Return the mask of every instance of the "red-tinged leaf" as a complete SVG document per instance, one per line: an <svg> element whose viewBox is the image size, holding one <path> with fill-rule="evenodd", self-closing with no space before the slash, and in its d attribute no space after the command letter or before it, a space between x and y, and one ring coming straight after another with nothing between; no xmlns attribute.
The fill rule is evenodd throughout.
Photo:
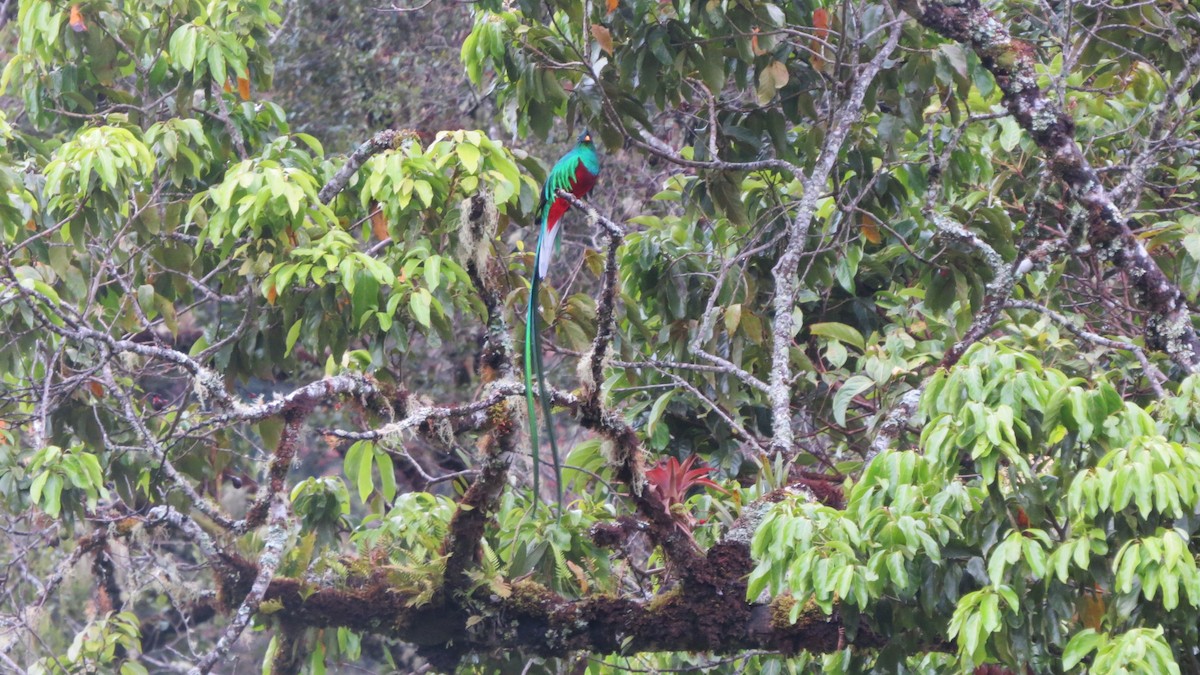
<svg viewBox="0 0 1200 675"><path fill-rule="evenodd" d="M69 24L73 31L78 32L82 32L88 30L78 4L74 4L70 6L69 20Z"/></svg>
<svg viewBox="0 0 1200 675"><path fill-rule="evenodd" d="M814 68L819 70L823 68L826 61L824 57L825 46L824 43L829 33L830 19L828 10L823 8L819 8L813 11L813 26L815 29L815 36L811 44L811 48L815 54L812 59Z"/></svg>
<svg viewBox="0 0 1200 675"><path fill-rule="evenodd" d="M594 38L601 49L610 55L613 55L613 39L610 31L607 27L594 23L591 27L591 32Z"/></svg>
<svg viewBox="0 0 1200 675"><path fill-rule="evenodd" d="M1021 506L1016 506L1016 519L1018 526L1022 529L1028 529L1030 522L1029 518L1025 510Z"/></svg>
<svg viewBox="0 0 1200 675"><path fill-rule="evenodd" d="M390 238L387 221L380 206L377 202L372 201L370 205L370 220L372 232L377 239L384 241Z"/></svg>
<svg viewBox="0 0 1200 675"><path fill-rule="evenodd" d="M863 236L870 244L880 244L882 241L882 236L879 228L875 221L865 216L860 219L859 227Z"/></svg>
<svg viewBox="0 0 1200 675"><path fill-rule="evenodd" d="M830 22L828 9L818 8L813 11L813 26L817 29L816 34L819 39L823 40L828 36Z"/></svg>
<svg viewBox="0 0 1200 675"><path fill-rule="evenodd" d="M607 13L615 12L619 5L619 0L607 0Z"/></svg>
<svg viewBox="0 0 1200 675"><path fill-rule="evenodd" d="M707 477L714 469L710 467L691 468L699 458L694 454L681 463L674 457L667 457L646 472L646 479L652 490L669 507L682 503L690 489L700 486L715 489L723 493L728 493L723 488Z"/></svg>

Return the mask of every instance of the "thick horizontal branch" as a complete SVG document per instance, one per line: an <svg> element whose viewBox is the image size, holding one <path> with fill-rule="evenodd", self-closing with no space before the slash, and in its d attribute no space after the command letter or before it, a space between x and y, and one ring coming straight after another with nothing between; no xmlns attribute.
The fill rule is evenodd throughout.
<svg viewBox="0 0 1200 675"><path fill-rule="evenodd" d="M416 592L390 584L391 570L385 566L374 568L366 578L348 580L336 588L313 589L307 581L276 577L262 598L282 604L281 615L296 627L346 627L359 632L383 635L414 644L438 667L450 670L467 654L519 649L528 655L563 656L575 650L599 654L665 651L700 651L727 653L758 649L789 654L801 650L824 654L845 646L840 620L812 606L802 610L795 625L787 620L794 601L786 596L767 602L747 602L745 581L752 567L747 542L756 524L738 522L723 541L695 559L680 585L648 600L599 595L570 600L528 579L510 582L511 593L503 598L489 591L476 594L460 607L450 595L442 594L429 604L411 608ZM245 592L248 580L258 576L252 562L244 561L237 577L223 586ZM765 515L770 503L792 493L779 491L763 502L747 508L747 513ZM863 647L877 646L875 636L861 627L855 645ZM469 628L462 622L468 613L483 620Z"/></svg>
<svg viewBox="0 0 1200 675"><path fill-rule="evenodd" d="M364 401L380 396L381 392L373 380L359 374L349 374L326 377L310 383L272 400L253 404L231 401L229 411L210 420L205 424L221 424L235 422L254 422L296 411L305 414L318 405L346 397L354 397ZM199 381L196 386L208 392L215 388ZM220 388L225 389L222 382Z"/></svg>
<svg viewBox="0 0 1200 675"><path fill-rule="evenodd" d="M319 433L346 440L383 440L400 434L408 429L417 428L433 420L476 416L509 397L524 395L525 388L523 384L513 381L492 388L484 398L474 402L455 406L434 406L414 407L404 418L390 422L378 428L361 431L325 428L319 429ZM480 419L477 426L482 427L487 420Z"/></svg>

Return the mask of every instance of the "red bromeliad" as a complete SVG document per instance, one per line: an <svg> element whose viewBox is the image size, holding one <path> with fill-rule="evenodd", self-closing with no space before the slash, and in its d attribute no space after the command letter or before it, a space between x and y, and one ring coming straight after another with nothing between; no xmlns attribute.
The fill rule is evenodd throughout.
<svg viewBox="0 0 1200 675"><path fill-rule="evenodd" d="M698 456L692 455L681 463L674 457L669 457L659 462L652 468L646 471L646 479L650 489L659 499L670 515L676 520L679 527L688 533L697 522L682 506L690 489L697 486L702 486L714 489L727 494L726 490L712 480L708 476L714 469L710 467L692 468Z"/></svg>

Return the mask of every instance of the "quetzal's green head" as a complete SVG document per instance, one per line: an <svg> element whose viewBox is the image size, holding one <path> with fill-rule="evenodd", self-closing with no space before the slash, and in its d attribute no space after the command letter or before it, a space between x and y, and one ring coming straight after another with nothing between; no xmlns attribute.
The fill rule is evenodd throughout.
<svg viewBox="0 0 1200 675"><path fill-rule="evenodd" d="M590 149L594 149L593 142L593 138L588 129L584 129L577 138L577 145L581 146L585 146Z"/></svg>

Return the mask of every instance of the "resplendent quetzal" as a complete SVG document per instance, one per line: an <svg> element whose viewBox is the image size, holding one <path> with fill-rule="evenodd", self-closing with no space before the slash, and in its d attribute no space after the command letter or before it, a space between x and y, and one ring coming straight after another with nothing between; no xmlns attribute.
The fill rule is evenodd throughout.
<svg viewBox="0 0 1200 675"><path fill-rule="evenodd" d="M533 457L533 487L536 499L539 492L539 443L533 387L533 380L536 373L547 434L549 438L555 474L558 503L562 503L561 467L551 417L551 403L546 385L541 352L538 303L541 283L548 273L552 256L559 243L561 218L570 207L568 202L556 194L559 189L565 190L580 198L585 197L596 184L600 166L590 133L585 129L579 136L576 145L555 163L547 177L536 216L539 230L528 304L524 356L525 382Z"/></svg>

